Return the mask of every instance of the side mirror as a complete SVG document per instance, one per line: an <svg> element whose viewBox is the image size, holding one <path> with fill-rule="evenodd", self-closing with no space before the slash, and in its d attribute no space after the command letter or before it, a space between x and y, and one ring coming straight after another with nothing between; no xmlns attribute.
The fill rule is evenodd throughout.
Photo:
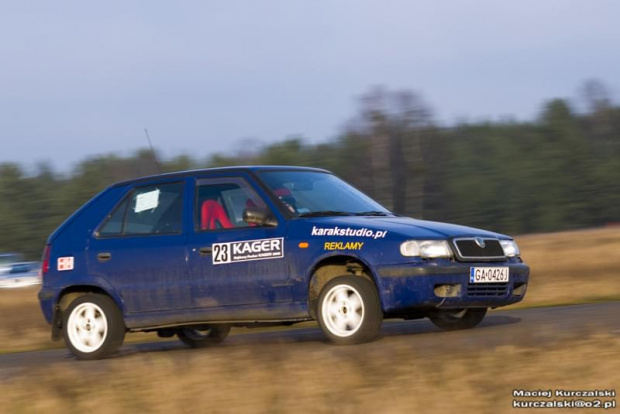
<svg viewBox="0 0 620 414"><path fill-rule="evenodd" d="M268 211L253 207L249 207L244 210L243 215L243 221L249 224L255 224L261 226L266 226L273 227L277 226L277 222L275 218Z"/></svg>

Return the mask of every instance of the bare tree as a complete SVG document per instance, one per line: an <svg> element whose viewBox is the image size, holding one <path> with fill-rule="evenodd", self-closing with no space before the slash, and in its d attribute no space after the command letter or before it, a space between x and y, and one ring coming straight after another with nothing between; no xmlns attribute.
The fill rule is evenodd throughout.
<svg viewBox="0 0 620 414"><path fill-rule="evenodd" d="M605 84L599 80L595 79L586 80L580 90L580 94L584 102L589 113L594 114L599 113L611 108L612 104L609 90Z"/></svg>
<svg viewBox="0 0 620 414"><path fill-rule="evenodd" d="M371 170L373 185L373 194L377 200L389 208L393 208L393 200L392 196L393 188L393 183L391 169L391 152L392 138L389 129L389 123L386 105L386 92L381 88L376 88L362 97L362 118L368 125L371 144L370 148Z"/></svg>
<svg viewBox="0 0 620 414"><path fill-rule="evenodd" d="M395 94L394 99L397 106L397 114L398 132L401 137L400 150L402 161L400 173L404 176L398 179L403 184L402 198L399 202L400 211L411 216L422 218L423 214L425 178L425 168L422 149L422 139L430 123L430 112L419 96L411 91L404 91Z"/></svg>
<svg viewBox="0 0 620 414"><path fill-rule="evenodd" d="M430 112L419 96L410 91L389 92L381 88L376 88L362 97L362 116L371 144L371 171L373 182L373 194L381 202L396 212L419 217L423 216L424 184L424 163L421 147L421 139L430 122Z"/></svg>

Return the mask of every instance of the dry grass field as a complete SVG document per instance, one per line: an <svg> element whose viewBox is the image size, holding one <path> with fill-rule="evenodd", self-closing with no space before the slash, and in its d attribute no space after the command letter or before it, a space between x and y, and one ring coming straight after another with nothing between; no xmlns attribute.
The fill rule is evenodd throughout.
<svg viewBox="0 0 620 414"><path fill-rule="evenodd" d="M4 413L81 413L86 412L109 413L147 412L160 413L277 413L281 412L344 413L466 413L485 414L531 412L512 408L513 389L618 389L620 337L608 335L584 337L565 338L542 346L502 346L483 352L472 347L460 352L419 350L410 341L377 342L354 347L316 346L312 343L276 343L246 347L220 347L207 350L159 352L133 355L96 362L71 363L62 360L30 371L27 376L18 376L8 381L0 381ZM564 410L545 409L549 413L568 412Z"/></svg>
<svg viewBox="0 0 620 414"><path fill-rule="evenodd" d="M39 287L33 287L10 289L0 289L0 341L0 352L13 351L49 347L51 343L49 326L44 320L38 302L37 295Z"/></svg>
<svg viewBox="0 0 620 414"><path fill-rule="evenodd" d="M620 300L620 227L606 228L515 237L521 250L522 256L531 269L530 282L526 298L518 307L578 303L611 299Z"/></svg>
<svg viewBox="0 0 620 414"><path fill-rule="evenodd" d="M531 281L525 300L516 307L577 303L613 299L620 300L620 227L517 237L524 258L531 268ZM49 339L49 326L44 322L36 297L38 288L32 288L0 290L0 352L6 352L47 347L52 345ZM129 340L151 340L157 337L153 334L128 335Z"/></svg>

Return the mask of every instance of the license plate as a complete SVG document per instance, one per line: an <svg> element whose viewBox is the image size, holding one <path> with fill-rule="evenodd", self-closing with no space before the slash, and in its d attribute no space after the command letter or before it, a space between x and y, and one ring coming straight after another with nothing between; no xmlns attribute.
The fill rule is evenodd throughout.
<svg viewBox="0 0 620 414"><path fill-rule="evenodd" d="M470 283L505 283L509 281L509 267L470 267Z"/></svg>

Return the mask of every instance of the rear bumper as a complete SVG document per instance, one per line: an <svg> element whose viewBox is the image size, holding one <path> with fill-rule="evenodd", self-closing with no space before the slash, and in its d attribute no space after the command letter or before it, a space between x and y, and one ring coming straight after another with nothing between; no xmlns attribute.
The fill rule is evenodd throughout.
<svg viewBox="0 0 620 414"><path fill-rule="evenodd" d="M48 324L52 324L54 309L57 301L57 297L59 292L55 289L51 289L43 287L38 293L38 297L40 304L41 309L44 316Z"/></svg>
<svg viewBox="0 0 620 414"><path fill-rule="evenodd" d="M505 306L521 301L525 295L529 278L529 267L522 263L456 263L446 262L391 266L383 266L377 269L379 277L378 283L383 309L387 313L394 313L405 312L409 309L432 308L495 307ZM483 284L470 284L469 277L471 267L486 267L509 267L509 281L505 283ZM449 294L443 289L444 285L448 285Z"/></svg>

